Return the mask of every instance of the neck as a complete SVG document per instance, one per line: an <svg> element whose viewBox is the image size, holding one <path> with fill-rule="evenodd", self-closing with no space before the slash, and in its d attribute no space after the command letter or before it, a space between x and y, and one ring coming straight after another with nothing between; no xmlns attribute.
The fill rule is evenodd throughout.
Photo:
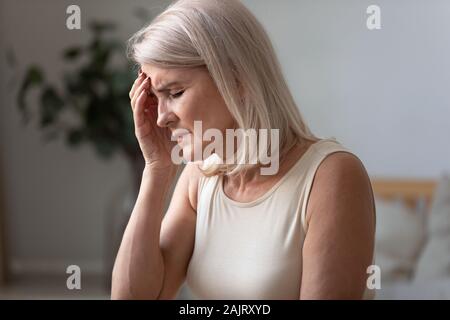
<svg viewBox="0 0 450 320"><path fill-rule="evenodd" d="M255 166L255 167L244 171L236 175L232 176L224 176L224 184L227 183L231 185L235 189L244 189L249 186L264 182L274 177L267 175L261 175L259 166ZM304 152L305 146L300 144L296 144L286 153L286 157L280 158L280 167L278 173L274 176L285 173L286 166L288 166L292 159L298 160L297 155Z"/></svg>

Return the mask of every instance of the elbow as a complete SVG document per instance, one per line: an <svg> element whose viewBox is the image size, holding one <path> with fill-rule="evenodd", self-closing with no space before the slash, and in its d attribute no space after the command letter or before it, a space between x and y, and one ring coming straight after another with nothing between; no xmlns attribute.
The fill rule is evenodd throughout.
<svg viewBox="0 0 450 320"><path fill-rule="evenodd" d="M125 280L122 275L118 274L117 272L113 271L111 283L111 300L132 300L134 299L130 287Z"/></svg>
<svg viewBox="0 0 450 320"><path fill-rule="evenodd" d="M128 281L121 275L113 272L112 278L111 291L111 300L157 300L159 296L161 289L162 284L162 280L157 283L161 282L161 286L150 285L146 285L147 281L136 282L134 286L132 281Z"/></svg>

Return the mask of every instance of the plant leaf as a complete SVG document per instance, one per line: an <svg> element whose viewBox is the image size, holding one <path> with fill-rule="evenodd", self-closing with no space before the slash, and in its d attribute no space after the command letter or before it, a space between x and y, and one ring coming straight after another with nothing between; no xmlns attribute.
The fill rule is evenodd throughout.
<svg viewBox="0 0 450 320"><path fill-rule="evenodd" d="M27 108L26 97L29 91L33 87L43 84L44 78L43 73L39 67L32 65L27 70L24 79L18 92L17 99L18 107L22 114L24 123L27 123L29 116Z"/></svg>
<svg viewBox="0 0 450 320"><path fill-rule="evenodd" d="M42 92L40 101L41 113L40 124L42 128L47 126L53 123L56 119L59 113L62 109L64 105L64 102L58 94L54 88L48 86Z"/></svg>
<svg viewBox="0 0 450 320"><path fill-rule="evenodd" d="M84 139L84 133L83 129L71 129L68 133L66 137L66 141L69 145L74 146L78 146Z"/></svg>
<svg viewBox="0 0 450 320"><path fill-rule="evenodd" d="M96 34L100 34L106 31L111 31L115 29L116 28L116 24L111 22L107 22L94 21L90 23L89 24L89 28Z"/></svg>
<svg viewBox="0 0 450 320"><path fill-rule="evenodd" d="M74 60L80 56L83 50L79 47L70 47L72 48L65 49L63 53L63 56L65 60Z"/></svg>

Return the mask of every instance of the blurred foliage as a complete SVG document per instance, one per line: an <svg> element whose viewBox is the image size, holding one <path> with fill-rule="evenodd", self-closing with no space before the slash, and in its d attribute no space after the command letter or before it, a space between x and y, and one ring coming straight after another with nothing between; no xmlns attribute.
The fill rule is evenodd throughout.
<svg viewBox="0 0 450 320"><path fill-rule="evenodd" d="M37 115L40 127L47 132L44 136L46 141L53 140L63 134L68 146L75 147L87 142L93 144L100 156L107 159L115 152L119 150L125 152L128 156L138 154L139 150L138 144L134 134L134 127L129 98L129 91L136 76L136 68L127 60L121 66L113 62L113 58L117 53L122 59L125 55L125 45L123 41L119 41L110 35L116 28L115 24L107 22L92 22L88 27L93 36L88 44L66 48L62 53L62 59L71 67L69 71L65 71L58 86L51 85L46 79L43 69L35 65L29 66L21 83L17 98L18 106L26 124L30 119L30 107L26 99L35 89L38 94L38 110ZM62 113L70 113L70 119L75 118L75 124L68 125L62 118Z"/></svg>

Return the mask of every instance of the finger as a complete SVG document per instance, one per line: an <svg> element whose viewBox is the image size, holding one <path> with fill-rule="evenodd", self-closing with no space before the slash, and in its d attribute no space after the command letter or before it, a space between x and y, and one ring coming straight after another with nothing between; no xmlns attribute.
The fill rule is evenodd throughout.
<svg viewBox="0 0 450 320"><path fill-rule="evenodd" d="M147 92L147 88L149 87L150 79L148 78L146 78L137 89L135 93L133 98L132 99L132 104L131 102L133 109L135 106L135 104L137 99L141 93L143 91Z"/></svg>
<svg viewBox="0 0 450 320"><path fill-rule="evenodd" d="M158 98L151 89L152 85L150 76L149 78L148 76L148 87L147 94L149 98L148 101L148 105L149 103L150 107L157 107L158 105Z"/></svg>
<svg viewBox="0 0 450 320"><path fill-rule="evenodd" d="M137 98L138 98L142 91L145 91L145 87L147 86L147 79L145 79L136 89L134 93L134 95L131 99L131 105L134 110L135 107Z"/></svg>
<svg viewBox="0 0 450 320"><path fill-rule="evenodd" d="M145 120L145 110L144 110L147 97L147 95L145 91L141 91L141 92L137 98L134 110L133 110L136 128L137 128L144 124Z"/></svg>
<svg viewBox="0 0 450 320"><path fill-rule="evenodd" d="M135 93L137 89L140 85L145 79L144 73L140 73L139 77L134 81L132 88L130 91L129 96L131 100L135 94Z"/></svg>
<svg viewBox="0 0 450 320"><path fill-rule="evenodd" d="M137 89L140 85L145 79L145 76L142 72L139 77L135 80L129 94L130 99L132 99L135 94L135 93Z"/></svg>
<svg viewBox="0 0 450 320"><path fill-rule="evenodd" d="M150 91L149 90L148 99L149 97L148 104L150 107L151 108L157 108L158 106L158 98Z"/></svg>
<svg viewBox="0 0 450 320"><path fill-rule="evenodd" d="M145 94L146 96L146 92L145 88L141 88L141 87L137 89L135 94L133 98L132 99L131 104L133 112L137 107L137 101L141 94Z"/></svg>

